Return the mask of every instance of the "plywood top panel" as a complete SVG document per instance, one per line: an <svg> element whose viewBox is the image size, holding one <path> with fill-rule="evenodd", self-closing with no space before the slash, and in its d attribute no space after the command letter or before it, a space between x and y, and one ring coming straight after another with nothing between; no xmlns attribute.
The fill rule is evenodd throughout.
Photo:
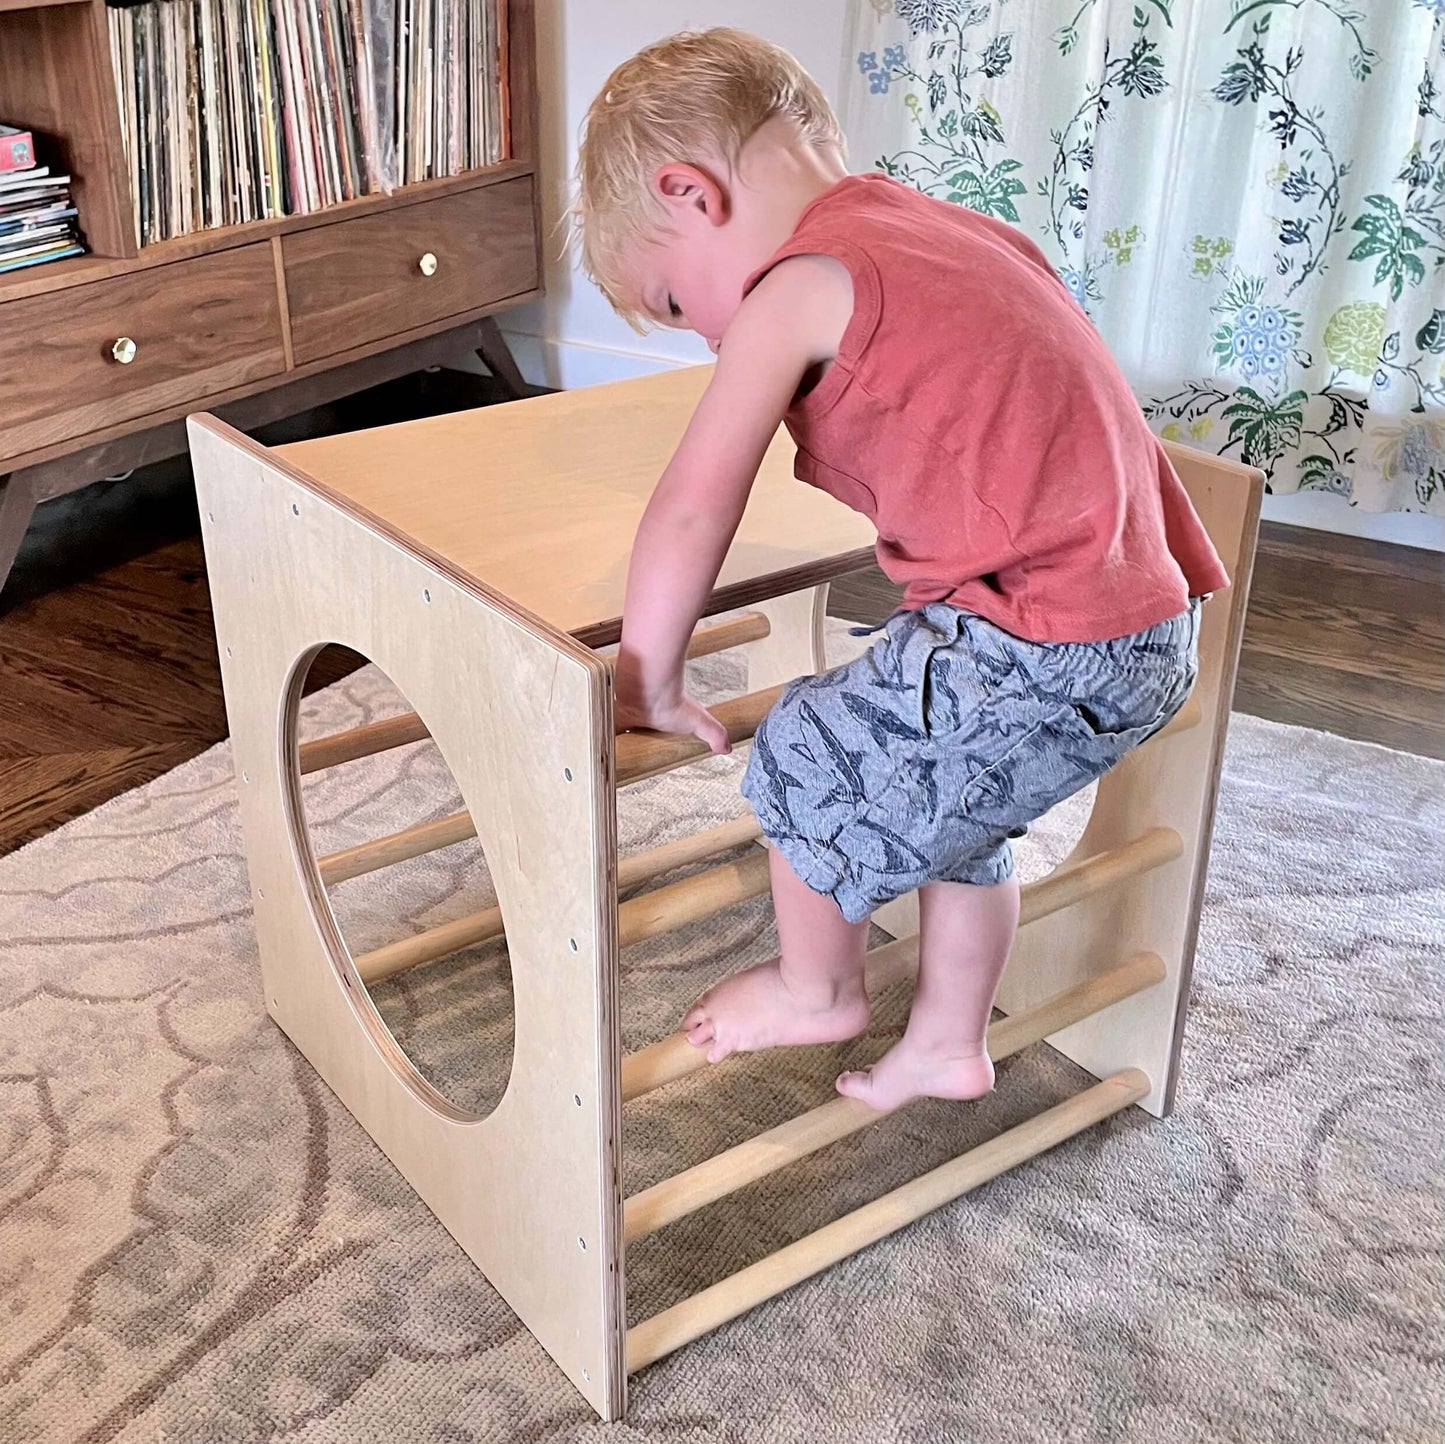
<svg viewBox="0 0 1445 1444"><path fill-rule="evenodd" d="M695 367L637 380L589 388L276 448L290 464L392 533L409 539L547 622L594 644L614 639L622 608L630 549L641 513L711 374L711 367ZM871 522L792 477L793 443L782 430L769 449L736 540L724 565L713 610L804 586L853 569L869 559L875 535Z"/></svg>

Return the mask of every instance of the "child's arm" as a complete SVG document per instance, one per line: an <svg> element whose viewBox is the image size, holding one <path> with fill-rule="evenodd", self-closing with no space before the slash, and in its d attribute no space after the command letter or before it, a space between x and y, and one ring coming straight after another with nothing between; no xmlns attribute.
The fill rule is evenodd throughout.
<svg viewBox="0 0 1445 1444"><path fill-rule="evenodd" d="M617 725L696 734L717 753L730 749L724 728L703 706L687 696L683 684L684 650L712 591L741 517L763 456L808 368L834 356L851 307L851 284L840 302L838 278L820 258L804 257L780 263L741 304L720 347L716 371L678 448L658 483L639 527L631 559L615 680Z"/></svg>

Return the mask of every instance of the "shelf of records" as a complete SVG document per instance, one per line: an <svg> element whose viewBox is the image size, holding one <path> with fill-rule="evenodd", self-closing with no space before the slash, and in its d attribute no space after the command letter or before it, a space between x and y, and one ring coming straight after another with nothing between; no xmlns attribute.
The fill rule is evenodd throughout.
<svg viewBox="0 0 1445 1444"><path fill-rule="evenodd" d="M112 59L133 199L136 241L143 245L208 228L308 213L421 180L457 175L501 161L509 155L505 0L117 0L109 0Z"/></svg>

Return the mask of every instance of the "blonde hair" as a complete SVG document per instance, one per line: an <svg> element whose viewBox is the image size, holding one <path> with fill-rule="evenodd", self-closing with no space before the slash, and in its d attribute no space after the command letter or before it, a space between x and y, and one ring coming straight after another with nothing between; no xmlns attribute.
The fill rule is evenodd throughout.
<svg viewBox="0 0 1445 1444"><path fill-rule="evenodd" d="M779 116L795 123L807 144L844 146L841 128L816 82L788 52L751 34L730 27L676 34L649 46L615 69L585 116L577 167L577 191L569 219L580 239L582 266L619 314L640 332L651 318L624 293L623 259L631 246L661 222L665 209L650 184L658 169L671 162L694 162L717 156L734 168L747 141L769 120Z"/></svg>

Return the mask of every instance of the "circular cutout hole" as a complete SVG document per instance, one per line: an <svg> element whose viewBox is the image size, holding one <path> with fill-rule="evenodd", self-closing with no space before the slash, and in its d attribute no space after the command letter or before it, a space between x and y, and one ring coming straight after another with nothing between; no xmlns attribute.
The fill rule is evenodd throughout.
<svg viewBox="0 0 1445 1444"><path fill-rule="evenodd" d="M326 648L301 667L292 689L299 784L296 811L298 841L315 861L340 966L354 968L370 1006L362 1019L413 1087L462 1116L480 1118L492 1112L506 1090L513 1061L513 993L502 919L480 840L463 834L470 826L457 784L438 746L413 723L388 737L356 732L384 720L416 716L403 693L378 666L342 649ZM302 678L331 683L313 692ZM435 823L456 820L440 838Z"/></svg>

